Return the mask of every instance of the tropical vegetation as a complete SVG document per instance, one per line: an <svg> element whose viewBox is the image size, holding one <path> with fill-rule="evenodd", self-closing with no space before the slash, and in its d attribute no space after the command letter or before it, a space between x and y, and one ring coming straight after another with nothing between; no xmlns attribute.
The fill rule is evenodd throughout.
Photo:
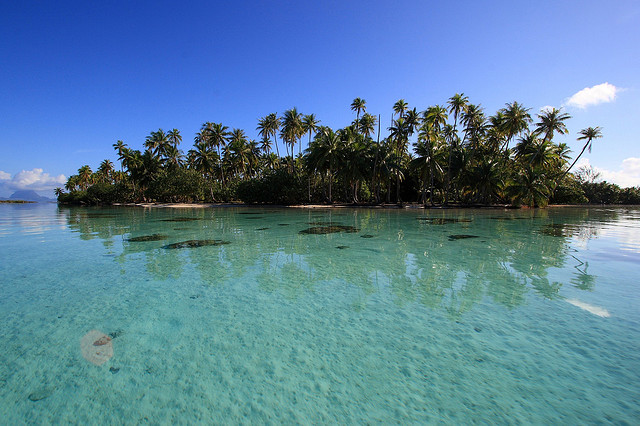
<svg viewBox="0 0 640 426"><path fill-rule="evenodd" d="M472 104L464 94L455 94L444 105L433 105L422 111L401 99L392 106L392 123L383 131L379 116L368 112L365 99L355 98L350 107L356 118L344 128L333 129L325 125L313 114L303 114L293 107L282 114L270 113L257 120L257 139L251 139L245 130L214 122L205 122L194 136L192 147L185 152L182 148L183 137L178 129L152 131L142 143L142 149L135 149L120 140L113 144L119 164L105 159L95 171L85 164L69 178L64 189L56 189L59 201L74 203L161 202L233 202L286 204L299 203L420 203L426 206L445 205L502 205L543 207L551 203L639 203L640 188L622 188L598 180L593 170L572 169L581 156L602 134L600 127L590 127L579 132L578 140L586 142L581 152L571 163L567 144L556 141L557 136L568 134L567 122L571 116L555 107L535 114L518 102L510 102L490 116L479 104Z"/></svg>

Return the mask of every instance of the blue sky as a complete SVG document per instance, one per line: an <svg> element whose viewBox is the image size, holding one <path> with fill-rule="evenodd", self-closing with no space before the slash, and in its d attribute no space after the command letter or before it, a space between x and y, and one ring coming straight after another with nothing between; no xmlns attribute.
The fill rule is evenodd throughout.
<svg viewBox="0 0 640 426"><path fill-rule="evenodd" d="M222 122L231 128L242 128L255 139L257 118L296 106L302 113L315 113L325 126L344 127L355 117L349 106L355 96L366 99L368 112L382 115L383 126L389 124L392 104L401 97L421 111L461 91L491 114L508 102L517 101L537 112L542 106L563 106L573 117L568 123L570 133L565 139L577 156L582 144L576 141L578 131L589 126L602 126L604 138L595 142L593 152L584 158L608 179L624 186L640 185L640 153L636 125L640 112L640 2L634 1L538 1L534 2L488 1L487 2L368 1L304 2L285 1L201 2L34 2L4 2L0 3L0 197L18 188L31 188L46 192L86 163L95 169L105 157L117 162L112 145L118 138L134 148L141 148L146 135L159 128L181 130L185 152L191 147L193 136L204 121ZM591 93L582 92L580 104L568 100L581 90L597 86Z"/></svg>

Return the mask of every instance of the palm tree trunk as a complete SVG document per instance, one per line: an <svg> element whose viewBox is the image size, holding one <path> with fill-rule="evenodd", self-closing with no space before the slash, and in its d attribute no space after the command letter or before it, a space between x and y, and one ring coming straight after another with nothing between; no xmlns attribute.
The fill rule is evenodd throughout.
<svg viewBox="0 0 640 426"><path fill-rule="evenodd" d="M329 202L331 205L332 201L332 171L330 166L329 171L328 177L329 185Z"/></svg>
<svg viewBox="0 0 640 426"><path fill-rule="evenodd" d="M376 180L377 164L379 155L380 139L380 116L379 114L378 121L378 129L376 149L376 153L374 163L372 178L372 184L371 188L374 192L375 196L375 202L379 204L379 192L376 191Z"/></svg>
<svg viewBox="0 0 640 426"><path fill-rule="evenodd" d="M558 180L558 181L562 180L571 169L577 162L581 156L584 152L587 147L591 142L591 139L588 139L587 143L584 145L580 153L572 163L568 169L562 174Z"/></svg>

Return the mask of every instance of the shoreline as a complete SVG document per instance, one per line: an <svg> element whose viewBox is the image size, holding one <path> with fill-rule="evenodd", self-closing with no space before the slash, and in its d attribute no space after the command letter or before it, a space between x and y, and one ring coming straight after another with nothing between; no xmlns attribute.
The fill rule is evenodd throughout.
<svg viewBox="0 0 640 426"><path fill-rule="evenodd" d="M376 205L360 204L307 204L285 205L230 203L114 203L109 206L137 207L148 208L228 208L238 207L247 208L283 208L306 209L387 209L410 210L438 210L471 209L518 210L526 210L552 208L618 207L638 207L635 205L613 205L591 204L559 204L549 205L544 208L516 207L508 205L494 205L444 206L440 205L432 206L427 206L417 203L405 203L401 205L393 204L382 204Z"/></svg>

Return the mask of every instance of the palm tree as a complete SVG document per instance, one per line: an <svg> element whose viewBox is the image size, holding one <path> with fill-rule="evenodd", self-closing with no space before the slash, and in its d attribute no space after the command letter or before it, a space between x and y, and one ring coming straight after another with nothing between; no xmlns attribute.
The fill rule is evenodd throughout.
<svg viewBox="0 0 640 426"><path fill-rule="evenodd" d="M544 134L544 140L548 141L552 140L554 133L567 134L568 130L564 122L572 117L568 114L554 108L550 110L546 110L537 115L540 121L536 124L536 132L540 134Z"/></svg>
<svg viewBox="0 0 640 426"><path fill-rule="evenodd" d="M400 181L403 175L401 172L401 165L406 154L409 135L413 132L411 123L409 123L403 118L401 117L394 121L394 125L388 128L390 132L389 138L394 142L395 152L395 164L396 188L396 199L397 203L401 203L400 194Z"/></svg>
<svg viewBox="0 0 640 426"><path fill-rule="evenodd" d="M595 139L602 137L601 128L599 127L589 127L586 129L582 129L579 133L581 136L576 139L579 140L587 140L580 153L573 162L567 170L560 176L560 181L567 174L576 163L587 148L591 153L592 141Z"/></svg>
<svg viewBox="0 0 640 426"><path fill-rule="evenodd" d="M366 137L370 137L373 132L375 131L375 127L378 121L376 117L368 113L364 113L362 117L357 124L358 124L358 131Z"/></svg>
<svg viewBox="0 0 640 426"><path fill-rule="evenodd" d="M56 197L58 197L64 193L62 188L58 187L57 186L54 190L54 193Z"/></svg>
<svg viewBox="0 0 640 426"><path fill-rule="evenodd" d="M247 168L249 161L249 151L245 132L241 129L235 128L230 134L227 152L231 155L230 161L236 171L236 175L242 169L243 179L247 177Z"/></svg>
<svg viewBox="0 0 640 426"><path fill-rule="evenodd" d="M293 172L293 162L294 146L303 133L302 120L302 114L298 112L295 107L286 111L281 119L282 123L282 127L280 135L284 142L291 146L291 172Z"/></svg>
<svg viewBox="0 0 640 426"><path fill-rule="evenodd" d="M112 177L114 170L113 164L110 160L106 159L101 162L101 163L97 171L100 180L104 182L109 183L113 181Z"/></svg>
<svg viewBox="0 0 640 426"><path fill-rule="evenodd" d="M531 110L527 108L515 101L512 103L507 103L505 108L501 110L503 118L501 125L501 129L504 133L506 137L503 150L508 153L509 143L514 137L528 129L528 125L532 120L528 110Z"/></svg>
<svg viewBox="0 0 640 426"><path fill-rule="evenodd" d="M178 149L176 145L170 145L167 149L165 153L166 158L164 159L164 163L169 165L170 168L175 168L179 167L183 165L183 155L182 151Z"/></svg>
<svg viewBox="0 0 640 426"><path fill-rule="evenodd" d="M267 123L267 134L274 137L274 143L276 147L276 153L279 158L279 150L277 141L277 137L281 124L280 119L277 115L277 113L271 113L266 117Z"/></svg>
<svg viewBox="0 0 640 426"><path fill-rule="evenodd" d="M177 147L182 141L182 137L179 130L175 128L168 132L167 136L170 143L175 147Z"/></svg>
<svg viewBox="0 0 640 426"><path fill-rule="evenodd" d="M461 118L461 122L465 125L464 132L465 133L463 143L466 142L471 145L471 157L473 157L477 149L478 149L479 141L486 131L487 127L485 114L481 106L473 104L468 104Z"/></svg>
<svg viewBox="0 0 640 426"><path fill-rule="evenodd" d="M199 141L194 146L195 149L190 150L188 155L190 166L201 173L202 173L205 178L211 178L214 176L216 164L219 163L219 156L206 141ZM213 190L213 185L211 182L210 191L212 200L215 201Z"/></svg>
<svg viewBox="0 0 640 426"><path fill-rule="evenodd" d="M404 99L400 99L393 105L393 109L394 113L398 114L400 119L404 117L404 112L408 109L408 105L406 101Z"/></svg>
<svg viewBox="0 0 640 426"><path fill-rule="evenodd" d="M317 131L320 121L316 118L314 114L310 114L308 115L304 115L302 119L302 129L303 133L309 133L309 146L311 142L311 133Z"/></svg>
<svg viewBox="0 0 640 426"><path fill-rule="evenodd" d="M93 174L91 168L87 165L83 165L78 171L78 183L81 190L86 190L93 182Z"/></svg>
<svg viewBox="0 0 640 426"><path fill-rule="evenodd" d="M154 132L147 136L144 143L145 148L150 151L153 156L157 156L162 155L166 152L166 148L169 143L168 137L162 129L158 129L158 131Z"/></svg>
<svg viewBox="0 0 640 426"><path fill-rule="evenodd" d="M121 164L121 172L123 169L122 161L123 159L123 153L127 146L122 140L118 140L115 144L112 145L113 147L116 151L118 155L118 158Z"/></svg>
<svg viewBox="0 0 640 426"><path fill-rule="evenodd" d="M454 115L454 124L452 129L448 132L449 152L448 157L447 176L445 196L445 205L447 205L449 196L451 176L451 167L453 147L453 142L458 138L457 133L457 122L460 114L465 113L469 102L469 98L462 93L457 93L447 101L449 108L449 113Z"/></svg>
<svg viewBox="0 0 640 426"><path fill-rule="evenodd" d="M440 136L442 126L446 125L447 117L447 108L437 105L428 108L423 115L425 125L423 127L422 135L425 140L427 148L429 152L430 184L430 204L433 205L434 173L434 160L433 147L436 141Z"/></svg>
<svg viewBox="0 0 640 426"><path fill-rule="evenodd" d="M327 127L320 127L312 143L308 149L309 153L308 157L312 168L321 172L326 172L328 179L328 195L329 203L332 203L332 185L333 175L339 154L339 148L341 143L340 136L331 129Z"/></svg>
<svg viewBox="0 0 640 426"><path fill-rule="evenodd" d="M261 143L260 147L266 156L270 155L271 147L272 143L270 139L265 135L261 135L262 137L261 141L259 142Z"/></svg>
<svg viewBox="0 0 640 426"><path fill-rule="evenodd" d="M216 147L218 154L219 165L221 176L222 185L224 186L225 182L224 169L223 169L221 149L225 147L228 141L230 134L228 131L228 127L223 125L222 123L213 123L207 122L205 124L208 136L208 144L212 147Z"/></svg>
<svg viewBox="0 0 640 426"><path fill-rule="evenodd" d="M351 105L351 110L356 112L357 113L356 124L359 120L359 116L361 112L366 111L366 102L365 100L358 97L353 100L353 101Z"/></svg>

